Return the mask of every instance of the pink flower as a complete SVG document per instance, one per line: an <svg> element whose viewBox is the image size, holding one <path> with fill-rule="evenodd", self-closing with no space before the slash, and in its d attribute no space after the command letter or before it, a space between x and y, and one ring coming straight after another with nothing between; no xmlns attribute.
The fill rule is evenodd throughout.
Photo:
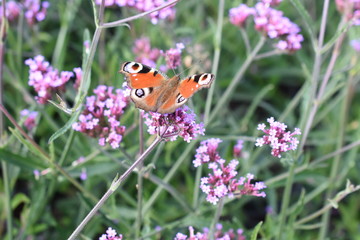
<svg viewBox="0 0 360 240"><path fill-rule="evenodd" d="M262 3L263 1L263 3L273 7L278 5L283 1L281 0L261 0Z"/></svg>
<svg viewBox="0 0 360 240"><path fill-rule="evenodd" d="M135 0L137 1L131 0L105 0L105 6L108 7L116 6L123 7L130 7L135 9L138 11L142 12L146 12L163 5L169 2L170 1L164 0ZM171 6L152 13L149 15L152 23L157 24L160 19L174 20L175 16L176 10ZM101 0L96 0L96 4L101 4Z"/></svg>
<svg viewBox="0 0 360 240"><path fill-rule="evenodd" d="M86 102L86 107L79 117L79 121L73 124L73 129L84 133L91 137L98 138L99 145L103 146L107 143L114 149L119 147L125 131L125 126L120 126L120 119L128 102L128 98L124 96L122 89L116 89L114 94L113 87L108 87L100 84L94 91L95 95L87 97Z"/></svg>
<svg viewBox="0 0 360 240"><path fill-rule="evenodd" d="M259 2L252 8L244 4L239 5L239 7L230 9L229 16L231 23L239 27L243 27L246 20L249 16L253 16L255 27L256 30L262 33L272 39L278 39L278 41L275 45L275 47L281 50L292 52L299 50L301 47L301 42L304 40L302 35L300 33L300 29L295 23L291 22L288 18L283 16L283 12L272 8L269 6L275 6L282 1L270 0L263 0Z"/></svg>
<svg viewBox="0 0 360 240"><path fill-rule="evenodd" d="M266 186L263 182L259 182L251 183L251 180L255 179L253 174L247 174L247 176L246 177L242 177L240 178L238 183L241 185L242 185L242 189L235 193L237 195L249 195L261 197L265 197L266 196L265 192L261 192L259 191L263 189L267 187Z"/></svg>
<svg viewBox="0 0 360 240"><path fill-rule="evenodd" d="M215 205L222 197L233 197L234 194L260 196L265 196L265 193L255 192L266 187L262 182L255 183L256 187L253 187L253 191L250 191L250 182L246 184L243 177L237 179L237 174L236 168L239 163L239 160L231 160L227 165L225 160L221 158L217 150L219 144L222 140L213 138L201 142L200 146L196 151L195 159L193 162L195 167L206 164L212 172L206 177L201 178L200 187L201 189L207 196L206 200ZM248 174L249 177L254 175ZM260 186L263 188L256 188Z"/></svg>
<svg viewBox="0 0 360 240"><path fill-rule="evenodd" d="M109 227L106 232L106 234L102 234L102 236L98 239L101 240L122 240L123 237L120 233L119 236L115 236L117 235L117 232L113 229L110 227Z"/></svg>
<svg viewBox="0 0 360 240"><path fill-rule="evenodd" d="M354 39L356 40L351 40L350 44L353 49L357 52L360 52L360 39Z"/></svg>
<svg viewBox="0 0 360 240"><path fill-rule="evenodd" d="M297 138L293 137L295 135L300 135L301 133L300 128L295 128L295 130L292 134L290 131L286 131L287 126L283 123L275 121L273 117L267 119L267 121L270 125L269 129L264 128L267 126L263 123L258 125L258 130L264 131L265 135L264 136L256 140L255 146L260 147L264 145L269 145L272 149L271 153L273 156L281 158L281 153L286 152L290 150L296 150L297 146L299 142Z"/></svg>
<svg viewBox="0 0 360 240"><path fill-rule="evenodd" d="M349 20L353 20L353 24L356 25L360 25L360 1L358 0L335 0L335 2L337 6L338 11L344 14L346 14L346 18Z"/></svg>
<svg viewBox="0 0 360 240"><path fill-rule="evenodd" d="M25 117L24 126L28 129L26 130L31 131L36 125L36 118L38 114L38 112L34 111L30 111L27 109L25 109L21 111L20 114L22 117Z"/></svg>
<svg viewBox="0 0 360 240"><path fill-rule="evenodd" d="M156 67L156 62L161 55L161 51L159 49L155 48L151 48L151 46L149 38L145 37L135 40L135 41L133 49L132 49L134 53L137 57L136 56L136 61L144 64L154 68Z"/></svg>
<svg viewBox="0 0 360 240"><path fill-rule="evenodd" d="M185 48L183 43L177 43L176 46L176 48L171 48L164 53L164 55L166 59L167 68L170 69L174 69L181 65L181 57L182 49L184 49Z"/></svg>
<svg viewBox="0 0 360 240"><path fill-rule="evenodd" d="M37 22L43 21L45 19L47 12L47 7L48 9L50 5L49 2L45 1L41 3L40 0L25 0L25 1L23 4L26 10L25 13L25 17L29 25L31 26L35 24Z"/></svg>
<svg viewBox="0 0 360 240"><path fill-rule="evenodd" d="M249 7L245 4L240 4L239 6L235 8L231 8L229 11L229 15L230 21L233 25L240 27L244 27L245 23L249 16L253 15L255 14L255 10L253 8Z"/></svg>
<svg viewBox="0 0 360 240"><path fill-rule="evenodd" d="M189 226L189 238L188 236L181 233L177 233L176 238L175 236L174 240L208 240L212 239L219 240L245 240L245 236L243 234L243 230L238 228L235 234L233 229L229 229L227 232L223 232L223 225L218 223L216 226L216 230L214 234L213 238L210 237L208 228L204 228L202 232L198 232L195 234L193 226Z"/></svg>
<svg viewBox="0 0 360 240"><path fill-rule="evenodd" d="M6 4L5 9L6 7L6 18L7 18L9 22L15 21L19 16L21 11L21 5L18 3L14 1L7 1ZM0 9L0 16L2 16L3 15L2 6ZM1 18L0 21L1 23Z"/></svg>
<svg viewBox="0 0 360 240"><path fill-rule="evenodd" d="M242 152L243 146L244 141L242 140L238 140L236 145L233 148L233 153L234 157L238 158L242 156Z"/></svg>
<svg viewBox="0 0 360 240"><path fill-rule="evenodd" d="M29 66L29 80L28 82L29 86L33 86L35 91L36 91L38 96L35 97L38 103L43 104L47 103L51 99L53 94L57 93L61 93L65 92L65 85L70 79L70 78L74 76L73 72L64 71L60 72L52 67L49 62L45 61L45 57L39 55L31 59L26 59L25 64Z"/></svg>
<svg viewBox="0 0 360 240"><path fill-rule="evenodd" d="M222 142L223 141L217 138L210 138L212 139L205 140L200 143L200 147L196 149L195 161L194 159L193 161L194 167L197 167L201 165L206 163L217 162L222 161L221 156L220 158L218 151L217 153L218 144Z"/></svg>
<svg viewBox="0 0 360 240"><path fill-rule="evenodd" d="M167 138L167 140L174 141L176 140L178 136L184 139L184 141L189 142L195 138L199 135L204 135L204 128L203 123L195 123L196 116L188 106L182 106L173 113L169 114L162 114L151 112L143 114L143 116L145 119L145 123L148 127L148 132L151 134L157 134L165 132L163 135L164 138Z"/></svg>

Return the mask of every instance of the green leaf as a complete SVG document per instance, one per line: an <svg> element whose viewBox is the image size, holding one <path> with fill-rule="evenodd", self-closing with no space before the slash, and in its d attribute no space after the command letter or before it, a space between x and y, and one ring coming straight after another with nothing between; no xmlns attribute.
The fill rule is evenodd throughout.
<svg viewBox="0 0 360 240"><path fill-rule="evenodd" d="M263 221L259 222L253 231L251 235L251 240L256 240L257 238L258 233L261 227L263 222L261 222Z"/></svg>
<svg viewBox="0 0 360 240"><path fill-rule="evenodd" d="M9 129L14 136L23 144L33 153L38 156L47 161L48 161L47 157L37 148L31 143L27 140L23 138L21 134L16 129L10 128Z"/></svg>
<svg viewBox="0 0 360 240"><path fill-rule="evenodd" d="M85 75L84 73L83 78L80 85L77 96L75 98L75 103L73 109L72 108L73 113L70 118L65 125L53 134L50 138L48 142L51 143L59 137L64 134L71 128L73 123L77 120L80 114L80 107L83 101L87 94L90 84L91 73L88 74L89 77L85 79ZM84 71L86 65L89 60L89 52L88 48L84 45L83 49L82 70ZM90 34L87 28L84 32L84 42L90 42Z"/></svg>
<svg viewBox="0 0 360 240"><path fill-rule="evenodd" d="M348 21L347 23L343 25L340 29L338 29L331 39L325 44L321 50L322 55L323 54L329 50L332 47L342 34L348 31L350 26L351 26L351 21Z"/></svg>
<svg viewBox="0 0 360 240"><path fill-rule="evenodd" d="M13 196L15 197L12 197L11 202L11 209L15 209L16 208L22 204L27 204L31 202L28 196L23 193L18 193Z"/></svg>
<svg viewBox="0 0 360 240"><path fill-rule="evenodd" d="M65 125L53 134L50 138L48 142L49 144L53 142L56 139L67 132L72 126L72 125L78 118L80 114L80 111L71 115L71 117Z"/></svg>
<svg viewBox="0 0 360 240"><path fill-rule="evenodd" d="M291 0L291 1L297 10L300 14L304 21L306 26L305 29L309 30L308 31L313 44L315 47L315 41L314 39L316 38L312 26L314 26L313 20L311 18L309 14L305 8L304 7L302 3L298 0Z"/></svg>
<svg viewBox="0 0 360 240"><path fill-rule="evenodd" d="M0 159L1 159L11 164L13 164L18 166L21 168L30 170L39 169L43 169L47 167L44 163L44 162L38 159L39 158L24 157L20 155L16 154L13 153L5 149L0 149Z"/></svg>

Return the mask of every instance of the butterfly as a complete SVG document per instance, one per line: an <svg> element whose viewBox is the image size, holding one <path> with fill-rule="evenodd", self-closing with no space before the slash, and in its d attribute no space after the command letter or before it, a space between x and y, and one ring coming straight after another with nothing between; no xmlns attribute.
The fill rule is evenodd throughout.
<svg viewBox="0 0 360 240"><path fill-rule="evenodd" d="M125 62L121 67L120 72L124 74L129 87L131 88L130 96L136 107L148 111L157 112L161 114L168 113L173 113L178 108L187 102L187 101L194 93L203 88L209 88L214 80L215 76L209 73L205 73L193 75L181 80L179 76L177 75L169 79L166 75L155 69L137 62Z"/></svg>

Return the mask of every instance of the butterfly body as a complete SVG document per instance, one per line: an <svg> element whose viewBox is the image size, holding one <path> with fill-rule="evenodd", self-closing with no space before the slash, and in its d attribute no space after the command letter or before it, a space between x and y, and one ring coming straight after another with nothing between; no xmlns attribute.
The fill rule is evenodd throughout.
<svg viewBox="0 0 360 240"><path fill-rule="evenodd" d="M130 96L136 107L148 111L157 112L162 114L174 112L177 108L186 103L187 100L197 91L202 88L209 88L214 78L213 74L206 73L193 75L181 80L179 76L177 75L171 78L169 78L164 74L155 69L137 62L125 62L119 71L124 74L131 90Z"/></svg>

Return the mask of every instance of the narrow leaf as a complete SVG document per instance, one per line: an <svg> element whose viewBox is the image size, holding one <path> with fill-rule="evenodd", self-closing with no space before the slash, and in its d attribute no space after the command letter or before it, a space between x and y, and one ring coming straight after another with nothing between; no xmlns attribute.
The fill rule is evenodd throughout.
<svg viewBox="0 0 360 240"><path fill-rule="evenodd" d="M258 223L254 229L251 235L251 240L256 240L257 238L258 233L261 227L263 222L262 221Z"/></svg>

